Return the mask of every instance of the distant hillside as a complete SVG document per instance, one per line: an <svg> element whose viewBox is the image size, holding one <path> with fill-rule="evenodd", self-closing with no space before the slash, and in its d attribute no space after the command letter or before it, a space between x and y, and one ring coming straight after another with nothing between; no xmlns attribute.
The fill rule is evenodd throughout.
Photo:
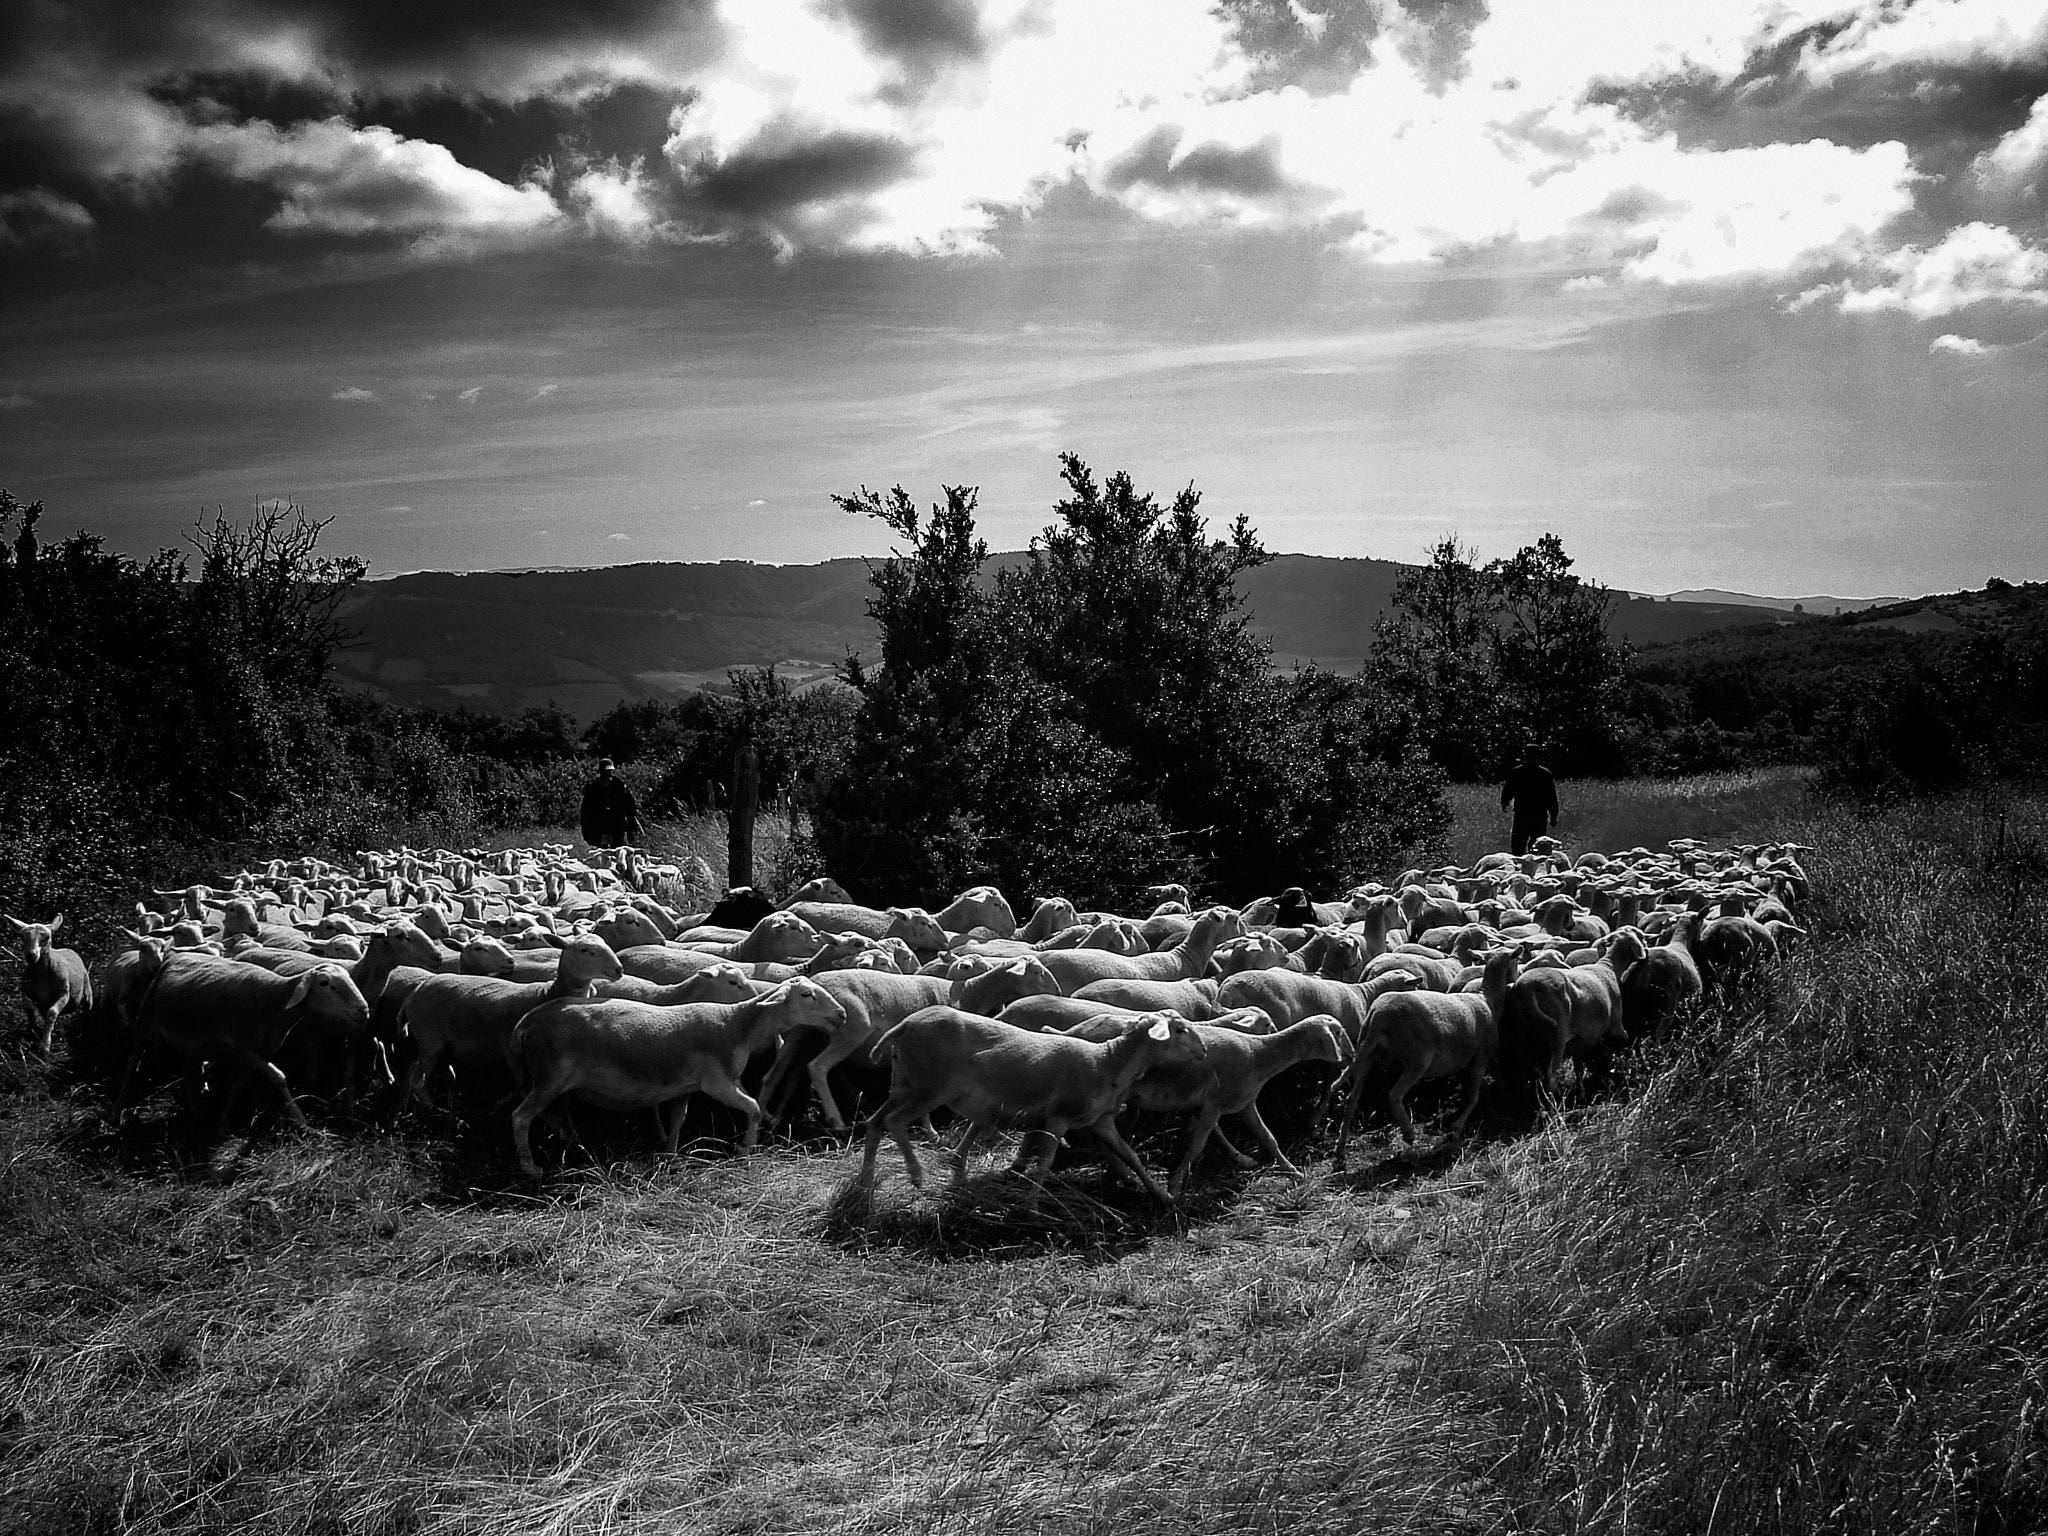
<svg viewBox="0 0 2048 1536"><path fill-rule="evenodd" d="M1929 596L1829 618L1755 623L1722 629L1639 651L1632 675L1653 687L1684 691L1694 709L1726 729L1747 730L1780 713L1793 731L1805 735L1824 708L1874 684L1892 667L1914 668L1941 660L1978 636L1997 636L2016 646L2037 646L2048 633L2048 584L2037 583Z"/></svg>
<svg viewBox="0 0 2048 1536"><path fill-rule="evenodd" d="M1792 598L1765 597L1713 589L1690 589L1669 594L1670 599L1685 602L1771 609L1790 615L1798 611L1808 616L1832 616L1900 603L1908 600L1901 597L1845 598L1823 595Z"/></svg>
<svg viewBox="0 0 2048 1536"><path fill-rule="evenodd" d="M828 674L850 649L873 658L878 640L864 609L870 590L867 561L846 558L814 565L648 564L590 569L461 574L422 572L364 583L352 594L343 616L361 640L336 658L342 680L394 701L510 712L553 701L587 720L622 699L673 696L723 677L729 667L781 663L799 682ZM1356 671L1369 655L1374 622L1390 609L1392 589L1403 567L1388 561L1284 555L1243 578L1255 628L1271 641L1279 667L1314 661L1331 670ZM1726 602L1617 599L1613 629L1639 646L1676 641L1758 619L1757 600L1731 594Z"/></svg>

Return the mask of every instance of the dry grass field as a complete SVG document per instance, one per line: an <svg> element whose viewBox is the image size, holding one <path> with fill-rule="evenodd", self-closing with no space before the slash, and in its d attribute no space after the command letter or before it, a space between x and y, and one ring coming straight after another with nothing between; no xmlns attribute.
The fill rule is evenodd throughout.
<svg viewBox="0 0 2048 1536"><path fill-rule="evenodd" d="M914 1193L891 1158L870 1203L847 1192L856 1154L823 1137L739 1159L710 1142L672 1163L626 1133L537 1193L521 1185L496 1130L328 1128L192 1152L170 1122L167 1098L117 1135L97 1091L29 1059L26 1020L13 1016L0 1045L0 1525L8 1532L620 1533L1601 1531L2025 1533L2048 1523L2048 1046L2042 1032L2044 805L2026 797L1856 816L1808 803L1796 775L1657 785L1564 785L1564 832L1576 847L1791 835L1816 845L1817 939L1804 953L1534 1132L1485 1129L1462 1150L1402 1151L1382 1120L1344 1177L1311 1145L1307 1181L1209 1171L1180 1215L1154 1214L1080 1166L1033 1213L991 1162L957 1199ZM1485 791L1459 791L1451 851L1462 858L1499 840Z"/></svg>

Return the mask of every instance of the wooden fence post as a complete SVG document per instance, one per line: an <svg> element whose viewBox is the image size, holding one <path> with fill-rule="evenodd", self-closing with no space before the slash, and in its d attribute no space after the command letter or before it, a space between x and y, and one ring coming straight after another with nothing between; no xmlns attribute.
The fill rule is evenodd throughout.
<svg viewBox="0 0 2048 1536"><path fill-rule="evenodd" d="M750 743L736 752L732 802L729 820L728 886L735 887L752 884L753 838L758 802L759 759L755 749Z"/></svg>

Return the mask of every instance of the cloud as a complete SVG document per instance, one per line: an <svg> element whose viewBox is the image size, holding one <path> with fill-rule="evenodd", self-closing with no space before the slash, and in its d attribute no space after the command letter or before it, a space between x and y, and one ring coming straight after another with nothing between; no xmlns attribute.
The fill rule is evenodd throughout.
<svg viewBox="0 0 2048 1536"><path fill-rule="evenodd" d="M38 402L32 397L18 391L0 395L0 411L13 411L37 408Z"/></svg>
<svg viewBox="0 0 2048 1536"><path fill-rule="evenodd" d="M365 402L377 399L375 392L365 388L350 386L333 391L329 397L335 401L350 402Z"/></svg>
<svg viewBox="0 0 2048 1536"><path fill-rule="evenodd" d="M555 383L550 383L539 386L532 397L535 402L546 398L556 392L560 386Z"/></svg>
<svg viewBox="0 0 2048 1536"><path fill-rule="evenodd" d="M1952 230L1932 248L1905 247L1873 263L1891 279L1871 288L1850 288L1841 295L1840 309L1851 313L1898 309L1921 319L1940 317L1985 301L2048 304L2048 252L2028 246L2008 228L1974 221Z"/></svg>
<svg viewBox="0 0 2048 1536"><path fill-rule="evenodd" d="M388 514L411 514L414 509L408 505L394 505L385 507L380 510Z"/></svg>
<svg viewBox="0 0 2048 1536"><path fill-rule="evenodd" d="M61 249L78 245L90 237L95 225L91 214L83 205L46 187L38 186L15 192L0 192L0 253L17 253L40 249Z"/></svg>
<svg viewBox="0 0 2048 1536"><path fill-rule="evenodd" d="M766 499L756 499L748 502L748 507L759 507L767 505Z"/></svg>
<svg viewBox="0 0 2048 1536"><path fill-rule="evenodd" d="M1996 349L1989 347L1981 341L1951 333L1938 335L1929 345L1929 355L1947 353L1962 356L1983 356Z"/></svg>
<svg viewBox="0 0 2048 1536"><path fill-rule="evenodd" d="M630 536L623 532L613 532L606 535L607 541L629 541Z"/></svg>
<svg viewBox="0 0 2048 1536"><path fill-rule="evenodd" d="M2048 164L2048 93L2033 102L2027 121L2002 136L1996 144L1978 155L1971 166L1979 185L1996 191L2008 193L2027 190Z"/></svg>
<svg viewBox="0 0 2048 1536"><path fill-rule="evenodd" d="M457 398L464 403L475 403L482 391L483 386L477 385L465 388L459 392Z"/></svg>
<svg viewBox="0 0 2048 1536"><path fill-rule="evenodd" d="M402 138L385 127L358 128L337 117L281 129L262 121L194 129L189 153L234 177L267 186L284 197L268 226L287 233L316 232L351 236L431 232L531 232L558 223L564 216L544 188L534 183L513 187L461 164L440 144Z"/></svg>
<svg viewBox="0 0 2048 1536"><path fill-rule="evenodd" d="M1808 74L1818 77L1911 64L2011 63L2048 56L2048 11L2036 0L1929 0L1903 7L1888 4L1856 6L1843 29L1807 50L1801 65ZM1827 9L1849 13L1850 7L1834 6Z"/></svg>

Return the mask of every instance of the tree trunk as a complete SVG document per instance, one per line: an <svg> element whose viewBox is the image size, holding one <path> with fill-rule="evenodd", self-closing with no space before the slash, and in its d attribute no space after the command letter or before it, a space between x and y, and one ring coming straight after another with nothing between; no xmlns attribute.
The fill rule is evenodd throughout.
<svg viewBox="0 0 2048 1536"><path fill-rule="evenodd" d="M729 823L729 849L728 886L735 887L752 884L753 838L758 801L759 764L757 751L749 744L736 753L734 768L734 784Z"/></svg>

